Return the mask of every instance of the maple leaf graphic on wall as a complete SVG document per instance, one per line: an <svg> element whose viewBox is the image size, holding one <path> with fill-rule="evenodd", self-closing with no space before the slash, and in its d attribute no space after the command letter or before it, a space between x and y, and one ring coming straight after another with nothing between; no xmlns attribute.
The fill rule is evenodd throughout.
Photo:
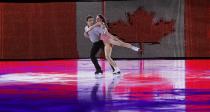
<svg viewBox="0 0 210 112"><path fill-rule="evenodd" d="M154 13L152 12L148 12L142 9L143 8L138 8L133 14L127 13L127 15L128 21L126 22L122 20L119 20L115 22L109 23L110 31L111 33L116 35L121 39L127 42L137 43L148 42L155 43L159 43L162 38L174 32L175 30L175 21L173 20L167 21L163 21L163 19L157 20L159 21L154 21L155 19Z"/></svg>

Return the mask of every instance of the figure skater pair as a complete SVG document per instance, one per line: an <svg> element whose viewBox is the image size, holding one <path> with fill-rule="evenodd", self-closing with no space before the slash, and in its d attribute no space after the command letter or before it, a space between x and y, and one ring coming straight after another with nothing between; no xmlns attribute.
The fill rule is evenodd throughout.
<svg viewBox="0 0 210 112"><path fill-rule="evenodd" d="M128 48L136 52L141 52L143 51L139 48L128 43L124 42L117 37L113 35L109 32L109 29L106 21L103 15L100 14L96 16L96 23L94 23L94 19L92 16L88 16L86 19L87 26L85 28L84 36L90 39L92 43L92 46L90 56L91 60L94 65L96 69L95 75L99 75L103 73L100 66L98 63L96 56L100 49L102 49L105 53L105 57L108 62L111 66L113 70L113 75L119 74L121 73L119 68L116 63L111 57L112 49L114 45L122 47Z"/></svg>

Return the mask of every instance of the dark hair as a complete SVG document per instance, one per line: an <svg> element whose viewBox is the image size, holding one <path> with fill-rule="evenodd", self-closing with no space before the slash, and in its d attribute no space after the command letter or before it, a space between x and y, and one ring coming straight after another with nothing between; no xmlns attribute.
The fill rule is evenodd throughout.
<svg viewBox="0 0 210 112"><path fill-rule="evenodd" d="M92 18L94 17L90 15L86 17L86 21L87 21L91 18Z"/></svg>
<svg viewBox="0 0 210 112"><path fill-rule="evenodd" d="M102 19L102 21L105 25L108 29L108 26L106 20L104 16L100 14L96 15L101 19Z"/></svg>
<svg viewBox="0 0 210 112"><path fill-rule="evenodd" d="M99 14L97 15L101 20L102 18L102 22L106 23L106 21L103 15Z"/></svg>

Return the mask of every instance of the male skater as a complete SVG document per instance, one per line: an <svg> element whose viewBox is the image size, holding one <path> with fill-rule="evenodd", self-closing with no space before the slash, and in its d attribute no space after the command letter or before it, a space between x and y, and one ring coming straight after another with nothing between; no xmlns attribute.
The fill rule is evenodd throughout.
<svg viewBox="0 0 210 112"><path fill-rule="evenodd" d="M91 60L94 65L96 70L95 74L98 75L100 75L104 72L101 69L100 64L99 66L98 61L96 57L96 56L100 49L104 50L104 44L102 40L100 40L101 30L102 30L101 27L93 27L94 23L94 18L91 16L87 16L86 19L87 27L86 25L84 35L87 39L88 37L92 43L92 46L90 56ZM94 24L99 26L101 24ZM111 66L113 70L114 72L114 68Z"/></svg>

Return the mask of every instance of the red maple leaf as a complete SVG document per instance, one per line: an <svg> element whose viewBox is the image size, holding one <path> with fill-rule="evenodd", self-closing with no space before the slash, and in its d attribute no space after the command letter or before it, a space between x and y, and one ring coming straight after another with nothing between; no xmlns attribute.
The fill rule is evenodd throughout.
<svg viewBox="0 0 210 112"><path fill-rule="evenodd" d="M115 22L109 23L110 28L110 32L116 35L127 42L131 42L140 43L144 42L159 43L161 39L162 38L167 35L175 31L174 25L175 27L175 22L174 20L166 21L161 20L154 22L154 13L152 12L148 12L142 9L143 8L138 8L133 14L127 13L128 21L126 22L119 20Z"/></svg>

